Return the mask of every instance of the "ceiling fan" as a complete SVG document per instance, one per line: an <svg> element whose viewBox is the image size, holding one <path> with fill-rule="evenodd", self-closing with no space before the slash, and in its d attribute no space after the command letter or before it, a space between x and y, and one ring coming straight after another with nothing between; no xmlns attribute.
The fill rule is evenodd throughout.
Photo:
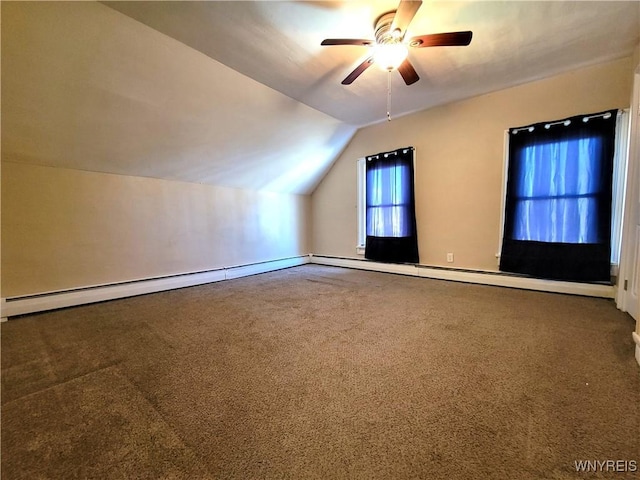
<svg viewBox="0 0 640 480"><path fill-rule="evenodd" d="M369 67L376 62L388 71L397 69L407 85L411 85L419 80L419 76L408 58L408 47L417 48L444 46L466 46L470 44L472 37L472 31L453 32L422 35L409 38L405 38L408 27L422 3L422 0L400 0L397 10L380 15L374 24L375 40L363 39L326 39L321 42L322 46L345 45L366 46L374 49L373 54L353 70L341 83L348 86Z"/></svg>

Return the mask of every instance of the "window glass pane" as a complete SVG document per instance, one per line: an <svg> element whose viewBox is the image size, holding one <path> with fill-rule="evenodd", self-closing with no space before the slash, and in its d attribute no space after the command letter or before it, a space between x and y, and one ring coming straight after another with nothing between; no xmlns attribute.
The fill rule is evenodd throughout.
<svg viewBox="0 0 640 480"><path fill-rule="evenodd" d="M382 206L378 207L367 207L367 223L366 234L371 236L386 237L406 237L411 235L411 223L408 211L405 206Z"/></svg>
<svg viewBox="0 0 640 480"><path fill-rule="evenodd" d="M410 190L406 187L409 183L409 168L405 166L386 166L381 168L369 169L367 173L367 205L374 206L407 204L410 200Z"/></svg>
<svg viewBox="0 0 640 480"><path fill-rule="evenodd" d="M367 173L367 219L366 234L371 236L384 237L405 237L411 235L412 227L408 206L410 202L410 168L405 165L385 166L369 169Z"/></svg>
<svg viewBox="0 0 640 480"><path fill-rule="evenodd" d="M523 148L517 160L522 164L515 184L516 202L513 238L519 240L527 240L545 242L580 243L599 243L597 224L597 203L594 197L597 193L600 175L598 150L602 140L597 136L531 145Z"/></svg>
<svg viewBox="0 0 640 480"><path fill-rule="evenodd" d="M576 243L598 243L597 230L592 227L597 221L597 206L596 199L592 197L580 197L576 198L565 198L534 200L525 200L517 202L515 212L514 239L547 242Z"/></svg>

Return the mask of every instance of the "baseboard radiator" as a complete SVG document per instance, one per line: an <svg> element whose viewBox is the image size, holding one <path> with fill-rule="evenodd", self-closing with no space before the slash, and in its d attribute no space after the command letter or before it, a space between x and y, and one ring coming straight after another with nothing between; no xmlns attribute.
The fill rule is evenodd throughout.
<svg viewBox="0 0 640 480"><path fill-rule="evenodd" d="M269 261L225 267L211 270L195 272L95 286L23 296L3 298L0 306L2 319L22 315L68 307L163 291L217 282L283 269L305 264L310 262L309 255L298 256Z"/></svg>
<svg viewBox="0 0 640 480"><path fill-rule="evenodd" d="M3 320L9 317L127 297L211 283L288 268L309 263L414 276L435 279L532 290L606 298L614 298L614 287L610 285L553 281L522 277L496 272L488 272L404 264L388 264L359 259L311 254L275 260L189 273L103 285L92 286L75 289L1 299L0 313Z"/></svg>
<svg viewBox="0 0 640 480"><path fill-rule="evenodd" d="M410 264L388 264L353 258L316 255L310 255L311 263L333 266L400 274L436 279L523 289L606 298L614 298L615 294L614 287L610 285L595 283L585 283L545 280L520 276L498 272L469 270Z"/></svg>

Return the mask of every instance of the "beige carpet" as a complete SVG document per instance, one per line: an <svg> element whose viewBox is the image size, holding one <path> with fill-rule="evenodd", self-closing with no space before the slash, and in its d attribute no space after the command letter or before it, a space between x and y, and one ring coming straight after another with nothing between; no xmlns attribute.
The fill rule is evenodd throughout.
<svg viewBox="0 0 640 480"><path fill-rule="evenodd" d="M640 368L633 358L632 319L607 300L505 289L310 265L237 280L22 317L2 325L2 479L78 478L265 479L529 479L640 478ZM638 463L638 472L576 472L575 460L620 460Z"/></svg>

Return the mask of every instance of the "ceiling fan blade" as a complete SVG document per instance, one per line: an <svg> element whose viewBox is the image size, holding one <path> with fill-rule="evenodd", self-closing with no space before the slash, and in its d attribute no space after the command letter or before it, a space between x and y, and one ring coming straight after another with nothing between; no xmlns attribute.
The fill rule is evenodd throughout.
<svg viewBox="0 0 640 480"><path fill-rule="evenodd" d="M374 42L373 40L363 39L326 39L321 42L321 46L344 45L371 46Z"/></svg>
<svg viewBox="0 0 640 480"><path fill-rule="evenodd" d="M420 36L412 37L409 42L409 46L419 48L441 46L466 46L470 44L473 34L471 31L463 31L461 32L454 32L424 35Z"/></svg>
<svg viewBox="0 0 640 480"><path fill-rule="evenodd" d="M341 83L344 85L349 85L369 67L373 64L373 57L370 57L363 62L346 77Z"/></svg>
<svg viewBox="0 0 640 480"><path fill-rule="evenodd" d="M403 63L398 67L398 70L407 85L411 85L419 80L420 78L412 65L408 59L405 59Z"/></svg>
<svg viewBox="0 0 640 480"><path fill-rule="evenodd" d="M422 3L422 0L401 0L392 22L391 29L392 32L399 29L402 33L403 36Z"/></svg>

